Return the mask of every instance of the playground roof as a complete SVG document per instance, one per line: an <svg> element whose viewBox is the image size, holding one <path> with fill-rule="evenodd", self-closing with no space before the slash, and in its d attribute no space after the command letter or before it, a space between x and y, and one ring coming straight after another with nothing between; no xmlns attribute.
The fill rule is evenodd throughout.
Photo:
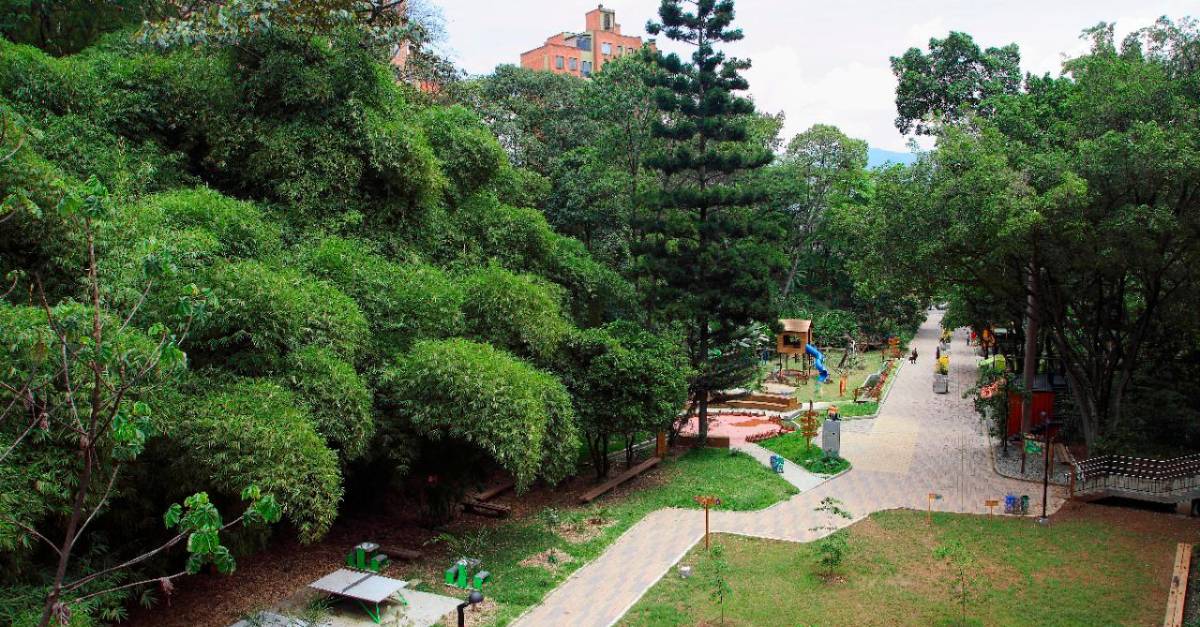
<svg viewBox="0 0 1200 627"><path fill-rule="evenodd" d="M810 330L811 324L811 320L803 319L780 319L780 323L783 327L783 331L788 332L806 333Z"/></svg>

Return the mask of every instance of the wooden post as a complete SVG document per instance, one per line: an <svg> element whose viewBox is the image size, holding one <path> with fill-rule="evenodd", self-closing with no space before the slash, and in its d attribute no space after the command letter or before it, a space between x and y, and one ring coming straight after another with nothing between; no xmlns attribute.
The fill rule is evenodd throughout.
<svg viewBox="0 0 1200 627"><path fill-rule="evenodd" d="M705 514L705 529L704 538L706 551L710 548L709 526L709 513L710 507L721 503L720 498L713 496L695 496L694 501L703 506Z"/></svg>
<svg viewBox="0 0 1200 627"><path fill-rule="evenodd" d="M667 446L666 433L663 431L658 431L656 438L656 457L665 458L667 450Z"/></svg>
<svg viewBox="0 0 1200 627"><path fill-rule="evenodd" d="M930 525L932 522L931 513L932 505L933 500L940 500L943 496L937 493L929 492L927 498L927 521Z"/></svg>
<svg viewBox="0 0 1200 627"><path fill-rule="evenodd" d="M989 515L994 515L994 508L999 505L999 500L995 499L987 499L984 503L989 510Z"/></svg>

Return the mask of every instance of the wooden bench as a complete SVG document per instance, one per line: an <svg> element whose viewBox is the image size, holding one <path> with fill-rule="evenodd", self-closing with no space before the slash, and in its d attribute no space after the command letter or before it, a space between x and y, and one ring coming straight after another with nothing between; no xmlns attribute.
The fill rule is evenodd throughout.
<svg viewBox="0 0 1200 627"><path fill-rule="evenodd" d="M1164 627L1181 627L1183 623L1186 596L1193 545L1188 543L1179 543L1177 549L1169 592L1166 613L1164 621Z"/></svg>
<svg viewBox="0 0 1200 627"><path fill-rule="evenodd" d="M882 388L883 376L878 372L868 375L861 385L855 388L853 399L855 403L866 402L859 399L865 392L869 398L875 398L877 401Z"/></svg>
<svg viewBox="0 0 1200 627"><path fill-rule="evenodd" d="M579 499L581 503L589 503L599 497L621 484L631 479L656 466L661 462L661 458L657 457L652 457L623 472L614 478L581 495Z"/></svg>
<svg viewBox="0 0 1200 627"><path fill-rule="evenodd" d="M500 504L485 502L469 498L463 501L462 505L465 512L500 518L506 517L511 514L511 507Z"/></svg>
<svg viewBox="0 0 1200 627"><path fill-rule="evenodd" d="M420 552L415 550L403 548L398 546L384 546L380 545L380 550L390 558L406 561L416 561L420 560L422 556Z"/></svg>
<svg viewBox="0 0 1200 627"><path fill-rule="evenodd" d="M469 497L477 501L489 501L499 495L511 489L515 486L515 481L510 479L490 488L473 494Z"/></svg>

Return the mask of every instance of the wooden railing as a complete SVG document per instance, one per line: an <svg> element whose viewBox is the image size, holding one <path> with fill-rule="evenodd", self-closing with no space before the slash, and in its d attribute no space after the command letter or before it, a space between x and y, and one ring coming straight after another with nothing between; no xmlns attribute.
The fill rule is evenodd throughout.
<svg viewBox="0 0 1200 627"><path fill-rule="evenodd" d="M1073 471L1073 494L1081 495L1101 491L1126 494L1133 496L1142 495L1163 498L1174 496L1184 497L1200 491L1200 453L1164 460L1112 455L1094 457L1075 463Z"/></svg>

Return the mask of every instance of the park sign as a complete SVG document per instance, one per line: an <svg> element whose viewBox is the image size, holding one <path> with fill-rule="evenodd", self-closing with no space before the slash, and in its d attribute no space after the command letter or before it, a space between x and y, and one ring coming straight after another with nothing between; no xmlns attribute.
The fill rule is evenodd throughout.
<svg viewBox="0 0 1200 627"><path fill-rule="evenodd" d="M1027 438L1025 441L1025 452L1028 454L1038 454L1042 452L1042 444L1036 440Z"/></svg>

